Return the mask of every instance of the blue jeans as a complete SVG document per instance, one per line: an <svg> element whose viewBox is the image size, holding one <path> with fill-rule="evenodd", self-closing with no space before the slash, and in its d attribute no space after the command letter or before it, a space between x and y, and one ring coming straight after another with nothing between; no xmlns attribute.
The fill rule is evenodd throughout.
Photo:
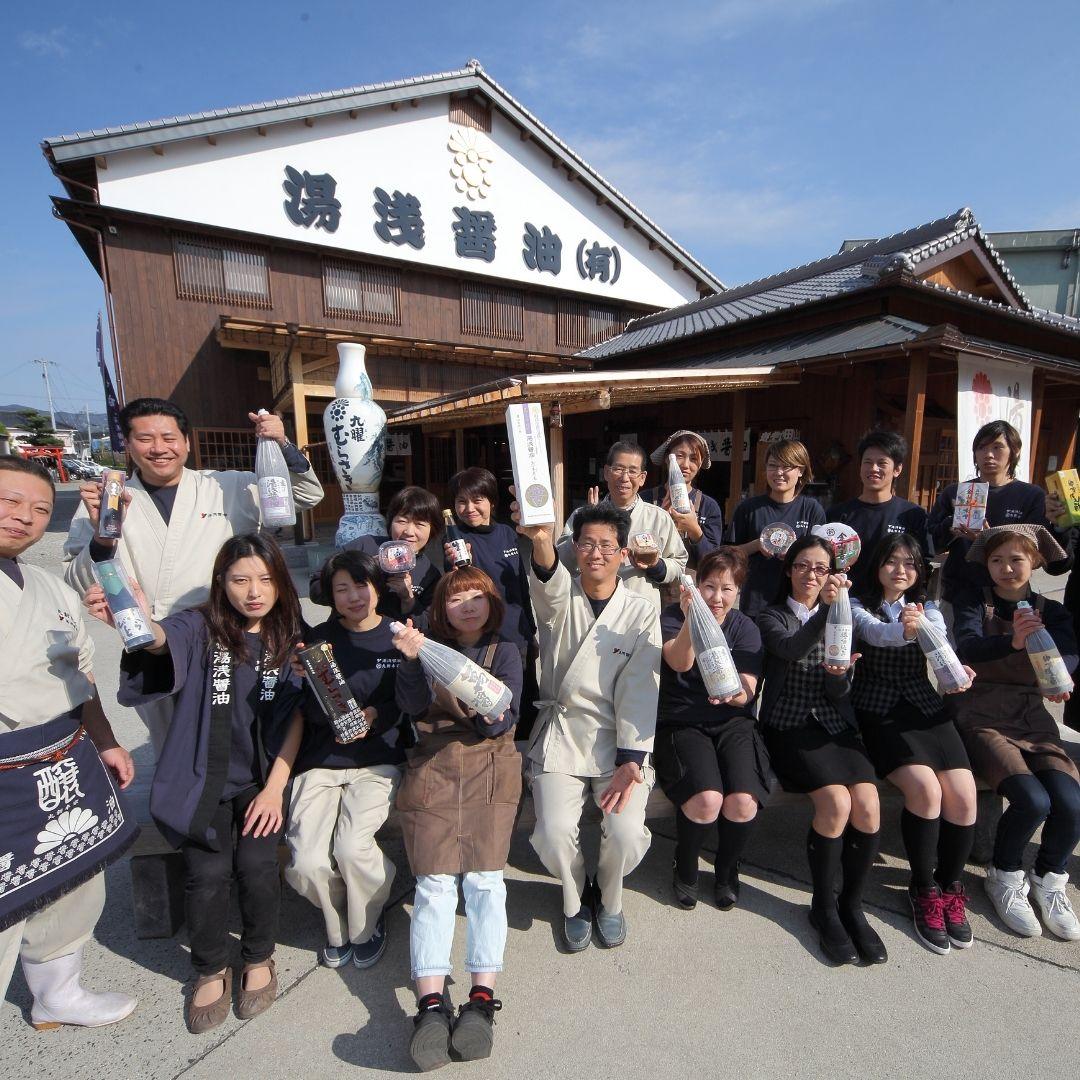
<svg viewBox="0 0 1080 1080"><path fill-rule="evenodd" d="M417 876L410 936L412 978L449 975L451 955L458 899L458 875L439 874ZM465 872L461 877L466 909L467 929L466 969L469 973L502 971L507 930L506 889L502 871Z"/></svg>

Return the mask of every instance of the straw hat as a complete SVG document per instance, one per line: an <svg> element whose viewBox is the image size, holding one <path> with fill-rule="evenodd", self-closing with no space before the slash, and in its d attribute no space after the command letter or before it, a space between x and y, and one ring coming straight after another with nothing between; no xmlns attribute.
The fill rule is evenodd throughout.
<svg viewBox="0 0 1080 1080"><path fill-rule="evenodd" d="M988 528L980 533L967 553L966 560L986 565L986 545L991 538L1003 534L1019 534L1027 537L1036 543L1040 554L1047 563L1057 562L1066 558L1066 553L1047 528L1041 525L1027 524L1013 524Z"/></svg>
<svg viewBox="0 0 1080 1080"><path fill-rule="evenodd" d="M689 440L697 446L702 459L701 470L709 469L711 465L711 459L708 445L705 439L698 433L688 430L679 430L668 437L650 456L651 462L656 465L660 465L664 463L672 445L683 440Z"/></svg>

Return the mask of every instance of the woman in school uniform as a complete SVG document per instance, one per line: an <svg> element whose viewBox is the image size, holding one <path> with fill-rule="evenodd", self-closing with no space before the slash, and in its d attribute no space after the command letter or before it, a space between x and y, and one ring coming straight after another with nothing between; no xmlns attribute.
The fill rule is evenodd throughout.
<svg viewBox="0 0 1080 1080"><path fill-rule="evenodd" d="M411 964L419 1004L409 1051L419 1068L426 1071L449 1062L451 1050L459 1061L489 1057L492 1048L494 1013L503 1007L494 995L497 973L502 970L507 927L503 873L521 792L521 759L513 740L522 683L521 659L516 643L502 639L503 601L490 577L477 567L462 567L441 578L429 613L428 634L479 664L510 689L514 699L506 712L493 720L470 713L452 693L427 678L418 659L425 635L410 625L401 629L393 642L404 658L397 675L397 701L414 723L419 742L412 750L396 801L410 866L417 879L411 927ZM445 982L450 966L459 881L464 895L468 932L466 964L473 985L455 1023Z"/></svg>
<svg viewBox="0 0 1080 1080"><path fill-rule="evenodd" d="M908 534L885 536L873 552L863 578L865 586L852 601L854 628L861 658L853 678L852 700L866 749L880 777L888 779L905 796L900 828L911 871L909 894L916 934L927 947L938 954L970 947L973 939L966 915L967 897L961 877L973 844L976 815L976 786L961 738L945 708L945 702L928 677L926 659L916 639L918 622L923 619L944 638L947 630L936 604L926 599L927 569L918 540Z"/></svg>
<svg viewBox="0 0 1080 1080"><path fill-rule="evenodd" d="M199 1034L224 1022L232 1000L231 942L228 925L230 896L235 878L242 919L240 974L235 1013L244 1020L265 1011L276 999L277 983L273 957L280 908L280 876L277 853L288 782L302 732L301 687L287 660L302 630L299 600L279 546L267 534L242 534L226 541L215 559L209 597L205 605L153 622L154 644L122 658L118 702L131 706L175 695L175 715L159 757L150 795L150 812L163 834L183 855L185 867L185 912L196 979L184 1013L189 1031ZM109 621L101 587L88 591L85 602L92 612Z"/></svg>
<svg viewBox="0 0 1080 1080"><path fill-rule="evenodd" d="M746 571L746 556L735 547L721 547L704 555L698 569L697 587L721 629L742 682L740 693L721 701L710 698L698 669L687 617L692 592L684 588L680 601L661 612L661 632L664 639L654 760L660 785L677 808L677 840L672 884L677 902L687 910L697 905L699 857L705 838L717 830L714 891L717 906L723 911L735 906L739 893L738 864L760 805L767 801L769 790L769 760L752 714L762 667L763 654L760 634L753 621L734 608Z"/></svg>
<svg viewBox="0 0 1080 1080"><path fill-rule="evenodd" d="M815 812L806 842L814 889L809 919L819 934L820 948L833 963L885 963L886 949L862 912L862 894L879 846L880 813L874 768L860 739L850 701L851 667L826 664L824 639L829 608L849 582L836 574L834 554L823 539L810 535L795 542L784 558L779 601L762 612L757 620L765 649L764 684L759 723L775 774L786 791L809 794Z"/></svg>
<svg viewBox="0 0 1080 1080"><path fill-rule="evenodd" d="M1061 658L1053 664L1059 675L1076 672L1078 648L1071 617L1063 605L1033 592L1030 582L1034 569L1062 559L1065 553L1048 530L1036 525L1020 524L986 529L972 545L967 559L984 567L993 585L958 595L954 604L954 628L958 656L978 674L972 689L955 700L957 726L964 741L976 776L1009 801L996 832L993 857L985 881L986 890L1002 922L1020 936L1039 936L1043 931L1029 898L1033 898L1046 928L1061 940L1080 940L1080 925L1067 892L1069 859L1080 839L1080 776L1045 702L1065 702L1071 693L1041 691L1033 664L1051 665L1046 651L1029 654L1031 634L1046 630ZM1041 841L1032 870L1025 876L1023 865L1026 846L1041 824Z"/></svg>
<svg viewBox="0 0 1080 1080"><path fill-rule="evenodd" d="M330 643L339 669L370 727L365 735L346 744L339 743L321 707L310 690L304 694L304 737L296 762L286 839L292 856L284 875L288 884L322 911L328 942L319 952L319 961L332 969L352 961L358 969L373 966L384 953L387 941L383 912L395 875L394 861L376 844L375 835L388 818L405 759L399 711L395 701L395 677L401 658L393 644L390 620L379 613L380 601L386 590L385 577L372 555L349 549L330 558L321 570L321 591L333 604L333 616L307 634L303 644Z"/></svg>

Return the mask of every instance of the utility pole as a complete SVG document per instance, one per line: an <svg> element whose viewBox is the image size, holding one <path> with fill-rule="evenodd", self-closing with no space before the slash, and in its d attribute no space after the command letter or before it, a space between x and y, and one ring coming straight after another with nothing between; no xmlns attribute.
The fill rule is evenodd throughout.
<svg viewBox="0 0 1080 1080"><path fill-rule="evenodd" d="M39 357L34 363L41 365L44 379L47 397L49 405L50 420L53 431L56 431L56 421L48 369L50 364L56 366L54 362Z"/></svg>
<svg viewBox="0 0 1080 1080"><path fill-rule="evenodd" d="M84 405L86 415L87 433L88 442L87 445L87 458L92 460L92 435L89 408L88 403Z"/></svg>

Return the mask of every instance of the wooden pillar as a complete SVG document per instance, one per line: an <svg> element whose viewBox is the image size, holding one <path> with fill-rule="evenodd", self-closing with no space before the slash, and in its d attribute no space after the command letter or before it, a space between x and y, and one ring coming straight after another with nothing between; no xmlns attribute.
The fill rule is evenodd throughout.
<svg viewBox="0 0 1080 1080"><path fill-rule="evenodd" d="M295 350L290 359L290 374L292 407L294 415L295 441L297 447L303 450L310 442L308 426L306 401L307 397L303 373L302 355ZM312 510L304 510L298 517L296 529L296 541L300 543L315 536L314 517Z"/></svg>
<svg viewBox="0 0 1080 1080"><path fill-rule="evenodd" d="M557 537L566 518L566 500L564 454L564 429L561 425L549 427L549 443L552 489L554 500L555 525Z"/></svg>
<svg viewBox="0 0 1080 1080"><path fill-rule="evenodd" d="M926 352L920 351L910 354L909 361L905 428L904 435L909 447L909 455L906 468L901 478L902 496L914 502L917 491L925 410L928 357Z"/></svg>
<svg viewBox="0 0 1080 1080"><path fill-rule="evenodd" d="M460 471L466 468L464 444L465 438L464 429L459 427L455 432L455 451L456 471Z"/></svg>
<svg viewBox="0 0 1080 1080"><path fill-rule="evenodd" d="M746 419L746 390L735 390L732 397L732 446L729 493L725 510L725 521L730 521L732 515L741 498L743 484L744 466L742 449L745 437Z"/></svg>
<svg viewBox="0 0 1080 1080"><path fill-rule="evenodd" d="M1037 467L1041 428L1043 423L1045 391L1045 372L1039 368L1033 372L1032 381L1031 424L1030 443L1028 450L1028 459L1029 475L1024 479L1034 483L1042 483L1035 478L1041 474Z"/></svg>

